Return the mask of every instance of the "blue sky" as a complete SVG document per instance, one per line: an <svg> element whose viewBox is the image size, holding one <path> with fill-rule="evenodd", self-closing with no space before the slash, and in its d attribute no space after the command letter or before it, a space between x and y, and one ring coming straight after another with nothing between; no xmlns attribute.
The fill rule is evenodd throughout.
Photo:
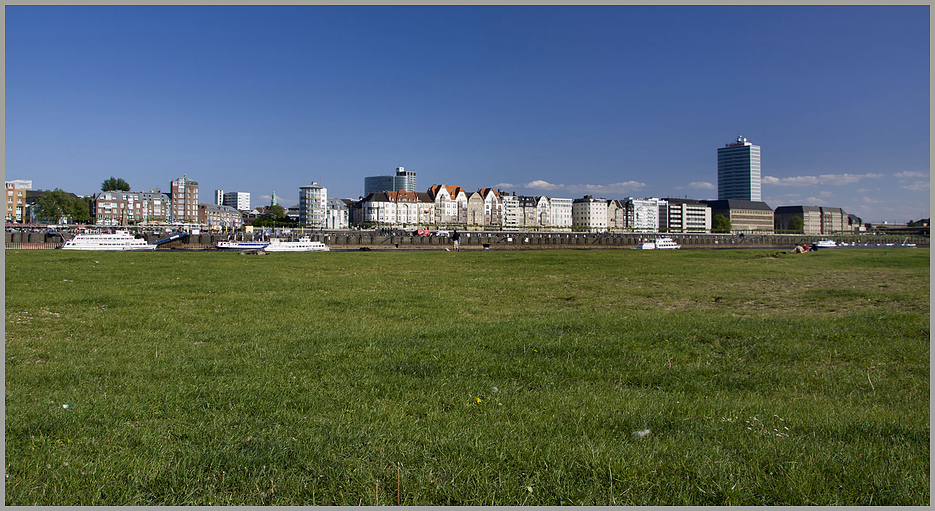
<svg viewBox="0 0 935 511"><path fill-rule="evenodd" d="M5 6L6 179L32 179L34 187L92 195L109 176L122 177L137 191L157 187L167 192L171 180L186 175L199 182L202 202L212 202L214 189L251 192L253 206L268 204L273 190L285 206L297 203L299 187L315 181L328 188L328 197L359 198L365 176L392 174L399 165L416 173L420 192L437 183L558 197L662 197L717 198L716 150L741 135L762 148L763 200L771 206L816 205L840 207L871 222L901 222L930 216L930 62L929 5L917 6L453 6Z"/></svg>

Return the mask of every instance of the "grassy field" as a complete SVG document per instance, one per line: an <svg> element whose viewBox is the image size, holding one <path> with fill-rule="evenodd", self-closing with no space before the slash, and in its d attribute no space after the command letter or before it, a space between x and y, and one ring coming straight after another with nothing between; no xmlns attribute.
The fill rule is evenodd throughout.
<svg viewBox="0 0 935 511"><path fill-rule="evenodd" d="M930 504L930 250L853 250L793 254L763 250L681 251L550 251L282 253L262 257L216 252L96 253L5 251L5 503L9 505L167 505L200 504L467 505Z"/></svg>

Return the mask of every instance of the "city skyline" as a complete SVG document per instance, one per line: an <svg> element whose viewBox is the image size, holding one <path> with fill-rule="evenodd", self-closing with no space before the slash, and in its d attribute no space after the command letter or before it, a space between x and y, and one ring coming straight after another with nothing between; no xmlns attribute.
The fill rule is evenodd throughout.
<svg viewBox="0 0 935 511"><path fill-rule="evenodd" d="M6 179L31 179L35 187L91 195L112 175L127 180L135 192L157 187L166 192L170 182L186 174L199 183L205 203L214 189L249 192L253 207L268 204L273 190L284 207L298 204L300 187L317 182L333 197L357 199L367 176L391 175L398 166L417 174L420 192L437 183L553 197L717 197L717 150L741 135L762 148L761 199L773 208L791 205L839 207L870 222L901 222L930 216L929 5L919 6L534 6L6 6Z"/></svg>

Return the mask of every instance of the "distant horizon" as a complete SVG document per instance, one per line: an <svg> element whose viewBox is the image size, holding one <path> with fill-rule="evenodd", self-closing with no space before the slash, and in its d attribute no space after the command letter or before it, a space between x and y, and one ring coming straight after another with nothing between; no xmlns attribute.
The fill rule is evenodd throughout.
<svg viewBox="0 0 935 511"><path fill-rule="evenodd" d="M742 136L762 149L762 201L771 206L834 206L869 223L901 223L930 217L930 6L171 6L7 5L6 10L6 180L33 180L33 187L92 196L109 176L125 179L134 191L169 188L169 182L186 174L199 183L201 202L213 203L213 190L250 192L252 207L269 204L273 190L284 207L298 203L299 188L316 180L331 197L356 199L363 194L364 177L393 174L397 166L416 173L419 190L442 184L554 197L717 199L716 150Z"/></svg>

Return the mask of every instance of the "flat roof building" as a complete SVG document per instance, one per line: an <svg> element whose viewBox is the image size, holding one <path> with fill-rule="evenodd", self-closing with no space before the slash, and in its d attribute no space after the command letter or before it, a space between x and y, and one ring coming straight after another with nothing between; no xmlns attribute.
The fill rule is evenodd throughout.
<svg viewBox="0 0 935 511"><path fill-rule="evenodd" d="M761 200L760 146L754 145L742 136L738 136L735 142L718 149L717 153L718 173L718 200L739 200L757 202Z"/></svg>
<svg viewBox="0 0 935 511"><path fill-rule="evenodd" d="M365 177L364 190L364 197L368 197L372 193L384 191L399 191L416 192L416 173L411 171L407 171L402 167L397 167L395 175Z"/></svg>

